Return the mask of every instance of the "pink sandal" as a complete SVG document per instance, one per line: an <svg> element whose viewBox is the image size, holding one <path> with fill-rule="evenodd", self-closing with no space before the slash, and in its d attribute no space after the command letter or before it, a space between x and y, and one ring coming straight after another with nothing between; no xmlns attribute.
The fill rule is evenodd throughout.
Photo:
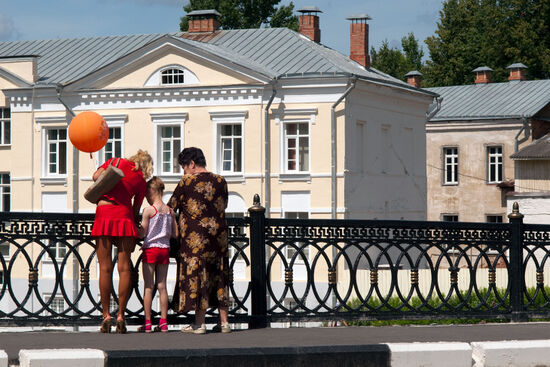
<svg viewBox="0 0 550 367"><path fill-rule="evenodd" d="M150 320L146 320L144 325L138 327L138 332L152 333L152 325Z"/></svg>
<svg viewBox="0 0 550 367"><path fill-rule="evenodd" d="M160 319L159 324L160 325L156 326L154 331L157 332L168 332L168 327L167 320L165 319Z"/></svg>

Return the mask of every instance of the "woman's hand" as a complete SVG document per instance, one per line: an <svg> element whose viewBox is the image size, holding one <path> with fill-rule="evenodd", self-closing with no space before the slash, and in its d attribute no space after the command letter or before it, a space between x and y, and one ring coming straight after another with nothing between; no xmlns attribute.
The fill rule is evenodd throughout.
<svg viewBox="0 0 550 367"><path fill-rule="evenodd" d="M100 167L99 167L93 175L92 177L93 181L96 181L98 179L101 174L102 173L104 172L104 168Z"/></svg>

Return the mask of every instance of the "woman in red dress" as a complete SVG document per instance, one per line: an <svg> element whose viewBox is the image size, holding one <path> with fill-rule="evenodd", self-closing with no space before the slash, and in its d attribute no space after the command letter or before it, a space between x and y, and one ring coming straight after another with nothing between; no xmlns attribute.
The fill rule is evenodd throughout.
<svg viewBox="0 0 550 367"><path fill-rule="evenodd" d="M111 162L123 171L124 176L111 191L106 194L98 201L91 236L96 239L96 249L100 270L99 284L103 318L100 330L103 333L110 333L112 321L109 309L112 286L113 260L111 256L113 243L118 247L118 256L119 290L118 292L119 304L116 322L116 333L126 333L124 315L129 297L131 293L131 267L130 256L134 250L138 233L136 224L140 208L146 192L146 180L151 176L153 168L153 162L151 157L146 151L138 150L137 154L127 159L112 158L106 161L93 175L94 182L111 163Z"/></svg>

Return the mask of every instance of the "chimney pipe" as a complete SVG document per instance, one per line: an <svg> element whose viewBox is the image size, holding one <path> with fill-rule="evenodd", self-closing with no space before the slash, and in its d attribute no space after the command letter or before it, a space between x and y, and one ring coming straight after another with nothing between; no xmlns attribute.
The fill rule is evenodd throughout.
<svg viewBox="0 0 550 367"><path fill-rule="evenodd" d="M306 7L302 7L297 11L302 14L299 17L299 32L309 38L315 42L320 43L321 36L321 32L319 26L319 17L316 13L323 13L317 7L313 6L308 6Z"/></svg>
<svg viewBox="0 0 550 367"><path fill-rule="evenodd" d="M476 84L487 84L491 82L491 72L494 70L486 66L482 66L484 67L479 67L473 70L472 71L476 73L475 85Z"/></svg>
<svg viewBox="0 0 550 367"><path fill-rule="evenodd" d="M213 32L219 30L219 22L217 18L222 14L213 9L207 10L196 10L186 14L189 19L189 23L188 32L190 33L209 32Z"/></svg>
<svg viewBox="0 0 550 367"><path fill-rule="evenodd" d="M423 74L418 71L414 70L415 71L411 71L404 75L407 77L407 83L412 86L416 88L421 88L421 79L422 75Z"/></svg>
<svg viewBox="0 0 550 367"><path fill-rule="evenodd" d="M509 65L506 69L510 69L510 73L508 79L510 81L521 81L526 80L525 71L526 68L527 70L527 66L521 63L516 63Z"/></svg>
<svg viewBox="0 0 550 367"><path fill-rule="evenodd" d="M366 21L372 19L372 18L366 14L359 14L345 18L351 21L350 28L350 58L366 68L370 68L370 57L368 51L368 37L369 27Z"/></svg>

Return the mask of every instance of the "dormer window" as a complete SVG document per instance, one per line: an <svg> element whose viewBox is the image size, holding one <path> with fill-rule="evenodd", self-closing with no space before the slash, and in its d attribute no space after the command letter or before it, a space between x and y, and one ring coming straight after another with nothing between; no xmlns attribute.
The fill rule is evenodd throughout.
<svg viewBox="0 0 550 367"><path fill-rule="evenodd" d="M170 69L166 69L161 72L161 85L165 85L184 84L184 70L177 68L168 68Z"/></svg>

